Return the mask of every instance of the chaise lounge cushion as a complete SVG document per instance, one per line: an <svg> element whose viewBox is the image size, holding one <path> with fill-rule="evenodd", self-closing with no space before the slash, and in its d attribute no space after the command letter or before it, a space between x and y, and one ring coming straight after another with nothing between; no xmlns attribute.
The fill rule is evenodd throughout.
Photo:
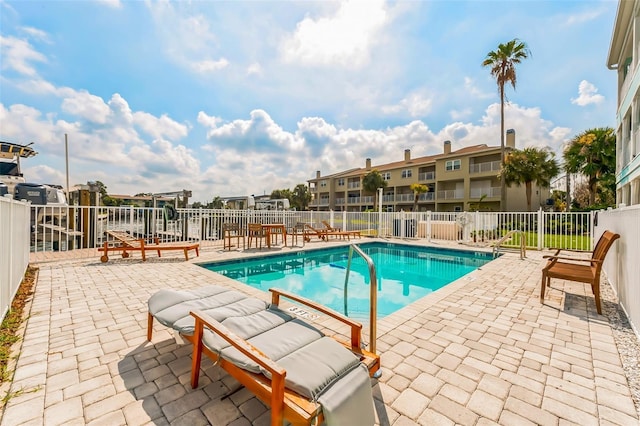
<svg viewBox="0 0 640 426"><path fill-rule="evenodd" d="M208 286L191 290L182 290L162 289L151 296L148 301L149 312L162 324L186 335L191 335L194 331L195 319L190 315L190 311L199 310L203 311L218 321L231 317L249 315L263 311L268 308L268 303L256 298L250 297L237 291L218 286Z"/></svg>
<svg viewBox="0 0 640 426"><path fill-rule="evenodd" d="M221 323L235 334L247 341L287 371L285 386L298 393L312 399L334 380L360 362L354 354L332 338L327 337L318 329L276 308L270 308L264 311L242 317L230 317ZM244 369L256 373L268 374L255 363L213 332L205 331L203 338L203 344L215 353L220 354L223 358Z"/></svg>

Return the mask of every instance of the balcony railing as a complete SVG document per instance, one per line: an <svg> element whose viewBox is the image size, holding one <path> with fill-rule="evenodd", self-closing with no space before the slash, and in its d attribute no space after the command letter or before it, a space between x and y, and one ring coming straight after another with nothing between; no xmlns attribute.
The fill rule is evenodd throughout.
<svg viewBox="0 0 640 426"><path fill-rule="evenodd" d="M360 188L360 182L349 182L348 184L348 188L351 189L355 189Z"/></svg>
<svg viewBox="0 0 640 426"><path fill-rule="evenodd" d="M344 205L345 203L345 199L343 198L336 198L336 205Z"/></svg>
<svg viewBox="0 0 640 426"><path fill-rule="evenodd" d="M480 198L485 195L488 197L501 197L501 187L487 187L485 188L470 188L470 198Z"/></svg>
<svg viewBox="0 0 640 426"><path fill-rule="evenodd" d="M455 189L457 190L442 190L437 192L438 199L446 200L453 199L463 199L464 197L464 190L460 189Z"/></svg>
<svg viewBox="0 0 640 426"><path fill-rule="evenodd" d="M360 197L350 197L348 198L347 199L347 203L350 204L359 204L360 202Z"/></svg>
<svg viewBox="0 0 640 426"><path fill-rule="evenodd" d="M500 161L494 161L490 162L486 162L473 164L470 165L470 173L482 173L489 172L500 171L501 163Z"/></svg>
<svg viewBox="0 0 640 426"><path fill-rule="evenodd" d="M413 202L414 200L414 194L397 194L395 197L395 201L398 202Z"/></svg>
<svg viewBox="0 0 640 426"><path fill-rule="evenodd" d="M430 192L426 193L420 194L419 198L419 202L428 201L434 201L435 199L435 193L433 192Z"/></svg>
<svg viewBox="0 0 640 426"><path fill-rule="evenodd" d="M424 173L419 173L419 179L420 181L433 180L435 179L435 172L422 172Z"/></svg>

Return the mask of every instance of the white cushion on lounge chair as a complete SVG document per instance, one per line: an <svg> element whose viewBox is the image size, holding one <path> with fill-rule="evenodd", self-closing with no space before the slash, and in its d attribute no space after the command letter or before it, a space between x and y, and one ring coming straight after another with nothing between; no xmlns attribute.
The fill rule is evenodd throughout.
<svg viewBox="0 0 640 426"><path fill-rule="evenodd" d="M332 338L327 337L319 330L305 322L289 315L279 309L271 308L270 309L243 317L231 317L221 323L235 334L247 341L287 371L284 386L311 399L336 379L360 362L354 354ZM209 349L241 368L256 373L268 374L255 363L213 332L205 330L202 343Z"/></svg>
<svg viewBox="0 0 640 426"><path fill-rule="evenodd" d="M160 290L150 297L148 301L149 312L162 324L184 334L193 334L195 321L190 312L196 310L201 310L219 321L235 316L244 316L263 311L268 308L268 303L259 299L251 297L237 291L218 286L209 286L191 290L176 290L164 289Z"/></svg>

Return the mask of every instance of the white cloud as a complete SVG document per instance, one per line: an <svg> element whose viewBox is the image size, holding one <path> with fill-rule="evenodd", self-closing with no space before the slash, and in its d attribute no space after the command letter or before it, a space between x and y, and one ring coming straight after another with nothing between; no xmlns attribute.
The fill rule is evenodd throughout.
<svg viewBox="0 0 640 426"><path fill-rule="evenodd" d="M358 70L369 62L371 51L380 37L380 33L389 20L384 1L366 1L350 0L341 2L334 14L317 18L307 17L297 24L296 30L282 41L280 48L282 56L285 62L295 63L305 65L335 65Z"/></svg>
<svg viewBox="0 0 640 426"><path fill-rule="evenodd" d="M148 0L146 3L156 24L156 29L164 44L166 53L173 61L198 74L207 74L218 71L227 67L230 62L225 58L220 56L218 47L219 43L216 36L211 30L207 18L200 14L192 15L184 11L182 6L188 6L187 4L173 3L166 1L153 2Z"/></svg>
<svg viewBox="0 0 640 426"><path fill-rule="evenodd" d="M99 97L91 94L86 91L77 91L67 88L59 91L64 97L61 107L63 111L86 119L92 122L102 124L106 123L110 112L109 106Z"/></svg>
<svg viewBox="0 0 640 426"><path fill-rule="evenodd" d="M109 7L113 8L118 9L122 8L122 4L120 0L98 0L98 2L102 3Z"/></svg>
<svg viewBox="0 0 640 426"><path fill-rule="evenodd" d="M414 92L402 99L398 104L392 105L386 105L381 108L383 113L388 114L400 114L406 112L412 118L424 116L430 112L432 107L432 100L423 94L416 92Z"/></svg>
<svg viewBox="0 0 640 426"><path fill-rule="evenodd" d="M171 140L178 140L187 136L188 132L188 127L171 119L165 114L159 117L157 117L149 113L143 112L135 112L133 115L133 122L146 133L157 139L167 138Z"/></svg>
<svg viewBox="0 0 640 426"><path fill-rule="evenodd" d="M495 93L482 92L476 85L474 80L469 77L464 77L464 85L466 92L466 94L479 99L488 99L496 96Z"/></svg>
<svg viewBox="0 0 640 426"><path fill-rule="evenodd" d="M12 70L24 75L31 77L37 76L37 70L33 67L32 62L47 62L46 57L33 48L28 41L19 39L11 36L8 37L0 36L0 55L2 58L1 65L1 69L6 70Z"/></svg>
<svg viewBox="0 0 640 426"><path fill-rule="evenodd" d="M260 63L255 62L255 63L250 64L247 68L246 74L249 75L262 75L263 72Z"/></svg>
<svg viewBox="0 0 640 426"><path fill-rule="evenodd" d="M585 106L591 104L596 104L601 102L604 100L604 96L597 93L598 89L591 83L586 80L582 80L579 85L578 90L579 97L570 99L572 103L581 106Z"/></svg>
<svg viewBox="0 0 640 426"><path fill-rule="evenodd" d="M590 5L588 9L580 13L569 15L566 20L566 25L575 25L580 24L591 21L597 18L601 15L606 12L606 9L601 7L602 8L593 9Z"/></svg>

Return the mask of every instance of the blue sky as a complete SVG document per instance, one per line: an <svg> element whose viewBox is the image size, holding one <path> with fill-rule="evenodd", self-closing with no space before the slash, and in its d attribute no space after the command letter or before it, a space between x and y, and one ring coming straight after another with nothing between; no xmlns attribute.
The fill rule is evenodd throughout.
<svg viewBox="0 0 640 426"><path fill-rule="evenodd" d="M64 133L68 135L70 184L101 180L112 194L193 190L195 201L209 201L215 196L270 193L274 189L291 188L314 177L318 169L324 175L354 167L364 167L366 157L376 164L402 160L404 149L410 149L413 157L441 153L444 140L451 140L453 150L475 144L500 145L499 99L495 82L481 63L488 52L515 37L527 43L532 55L517 68L517 88L507 90L506 127L516 129L516 147L547 146L560 154L565 143L584 129L615 125L616 73L605 66L617 5L615 1L306 1L0 1L0 140L34 145L39 155L22 163L27 181L65 184Z"/></svg>

